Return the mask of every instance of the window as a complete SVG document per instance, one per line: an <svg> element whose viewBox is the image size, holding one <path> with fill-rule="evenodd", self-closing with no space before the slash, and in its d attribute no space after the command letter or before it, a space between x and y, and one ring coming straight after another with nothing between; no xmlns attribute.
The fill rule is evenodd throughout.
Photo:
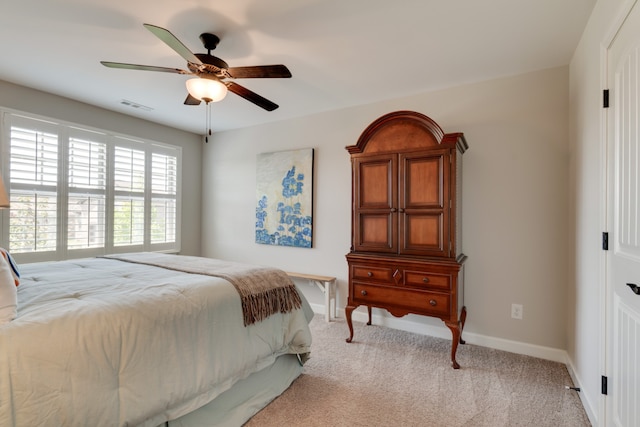
<svg viewBox="0 0 640 427"><path fill-rule="evenodd" d="M114 246L140 245L144 243L145 221L145 199L144 195L145 187L145 155L143 151L116 146L114 166L115 173L114 188L115 193L114 212Z"/></svg>
<svg viewBox="0 0 640 427"><path fill-rule="evenodd" d="M30 127L16 126L11 129L10 197L10 230L9 234L10 250L14 252L39 252L56 250L57 240L57 219L58 137L57 133L45 123L35 123Z"/></svg>
<svg viewBox="0 0 640 427"><path fill-rule="evenodd" d="M68 152L68 184L67 235L67 248L71 250L91 248L101 248L105 247L106 223L107 155L107 143L99 140L101 135L88 135L82 136L70 136Z"/></svg>
<svg viewBox="0 0 640 427"><path fill-rule="evenodd" d="M4 113L3 134L8 141L3 141L3 158L2 170L9 170L5 175L11 201L8 218L4 217L2 231L3 242L8 242L9 250L26 260L64 259L118 252L146 250L179 251L179 199L178 195L181 148L152 142L135 140L98 131L8 113Z"/></svg>
<svg viewBox="0 0 640 427"><path fill-rule="evenodd" d="M175 240L176 236L176 229L177 207L176 201L177 189L177 162L175 156L170 156L157 153L152 154L151 190L152 194L151 199L151 243L167 243Z"/></svg>

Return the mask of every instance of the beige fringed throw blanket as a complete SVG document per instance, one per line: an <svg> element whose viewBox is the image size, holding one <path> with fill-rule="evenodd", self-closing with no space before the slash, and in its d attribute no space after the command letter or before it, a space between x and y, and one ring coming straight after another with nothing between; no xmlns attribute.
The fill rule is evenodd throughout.
<svg viewBox="0 0 640 427"><path fill-rule="evenodd" d="M104 258L154 266L188 273L212 276L222 278L230 282L236 289L240 295L244 317L244 326L258 322L278 312L286 313L301 307L302 303L294 283L285 272L278 269L200 257L144 252L115 255L109 255Z"/></svg>

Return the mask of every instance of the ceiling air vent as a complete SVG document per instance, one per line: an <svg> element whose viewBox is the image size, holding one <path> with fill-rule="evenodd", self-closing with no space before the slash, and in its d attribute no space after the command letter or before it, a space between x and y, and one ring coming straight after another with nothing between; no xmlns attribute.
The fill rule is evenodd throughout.
<svg viewBox="0 0 640 427"><path fill-rule="evenodd" d="M146 106L127 100L124 99L120 101L121 104L132 108L141 110L146 111L151 111L154 109L153 108Z"/></svg>

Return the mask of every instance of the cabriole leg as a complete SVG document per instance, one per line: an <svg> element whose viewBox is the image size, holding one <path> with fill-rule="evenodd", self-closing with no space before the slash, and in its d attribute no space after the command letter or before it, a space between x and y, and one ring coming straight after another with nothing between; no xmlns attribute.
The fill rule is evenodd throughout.
<svg viewBox="0 0 640 427"><path fill-rule="evenodd" d="M462 338L462 334L466 320L467 313L466 308L466 306L463 306L461 310L460 319L460 337L459 341L461 345L466 343Z"/></svg>
<svg viewBox="0 0 640 427"><path fill-rule="evenodd" d="M460 341L461 336L461 332L459 322L445 322L446 326L451 330L452 334L451 357L452 367L455 369L459 369L460 367L456 360L456 354L458 345Z"/></svg>
<svg viewBox="0 0 640 427"><path fill-rule="evenodd" d="M350 333L349 338L345 339L347 343L351 343L353 338L354 333L352 321L352 313L355 308L354 306L346 306L345 310L345 314Z"/></svg>

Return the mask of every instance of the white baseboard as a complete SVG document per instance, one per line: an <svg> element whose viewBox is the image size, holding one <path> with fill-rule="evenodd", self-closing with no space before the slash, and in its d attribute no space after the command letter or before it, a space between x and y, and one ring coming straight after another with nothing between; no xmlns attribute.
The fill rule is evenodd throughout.
<svg viewBox="0 0 640 427"><path fill-rule="evenodd" d="M567 364L568 356L565 350L498 338L470 332L464 331L463 338L467 343L495 349L539 358ZM404 331L447 339L451 339L451 332L443 323L442 326L427 325L409 320L405 317L400 318L381 316L374 312L372 318L374 324ZM367 312L355 310L352 315L353 320L359 322L368 322ZM325 310L323 304L310 304L315 313L324 316ZM338 316L344 319L344 309L338 309Z"/></svg>
<svg viewBox="0 0 640 427"><path fill-rule="evenodd" d="M597 413L598 415L597 407L593 407L593 402L589 399L589 395L584 392L584 388L580 379L577 374L574 366L572 361L569 357L566 365L570 376L575 386L581 389L581 391L577 393L579 397L592 426L599 426Z"/></svg>

